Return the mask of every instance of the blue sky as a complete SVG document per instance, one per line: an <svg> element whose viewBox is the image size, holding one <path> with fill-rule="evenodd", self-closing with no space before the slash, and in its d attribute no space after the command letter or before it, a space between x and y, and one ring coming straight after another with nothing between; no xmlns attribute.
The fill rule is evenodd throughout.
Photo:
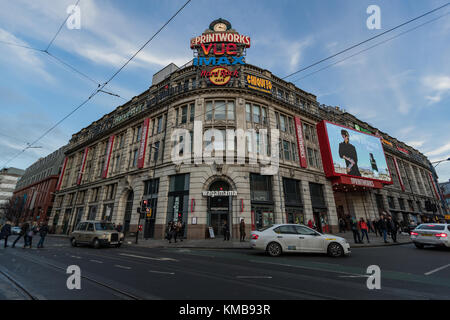
<svg viewBox="0 0 450 320"><path fill-rule="evenodd" d="M170 62L180 65L193 58L189 43L190 38L201 34L212 20L221 17L229 20L237 31L252 38L252 47L247 52L247 62L265 68L282 77L322 58L444 4L445 0L418 1L414 0L326 0L311 1L287 0L269 1L261 0L227 1L193 0L179 16L129 65L114 80L106 89L129 99L147 89L151 84L152 75ZM337 65L295 82L297 86L316 95L320 103L340 106L383 131L415 147L434 161L450 157L450 72L449 55L450 15L438 20ZM0 165L35 139L85 99L96 87L93 83L71 72L42 53L0 44ZM104 82L186 1L182 0L133 0L129 1L81 0L81 30L71 30L64 27L49 51L71 64L97 81ZM0 0L0 40L41 48L45 48L66 16L66 10L75 0ZM37 144L43 149L30 149L7 165L23 168L68 142L72 135L120 105L124 100L106 95L98 95ZM289 79L293 81L346 56L447 12L449 8L422 19L365 46ZM381 8L381 30L369 30L366 26L366 8L374 3ZM437 171L441 182L450 180L450 162L439 164Z"/></svg>

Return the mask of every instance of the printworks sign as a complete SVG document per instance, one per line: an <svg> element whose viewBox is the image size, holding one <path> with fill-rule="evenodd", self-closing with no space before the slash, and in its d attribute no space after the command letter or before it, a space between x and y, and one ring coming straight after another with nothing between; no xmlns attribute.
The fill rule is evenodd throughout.
<svg viewBox="0 0 450 320"><path fill-rule="evenodd" d="M200 36L191 39L190 46L196 53L195 57L193 61L193 65L199 67L200 78L204 78L209 79L210 84L222 86L227 85L232 79L240 77L238 67L245 64L245 50L250 47L251 41L250 37L241 35L231 28L231 25L227 20L219 19L212 22L207 30Z"/></svg>

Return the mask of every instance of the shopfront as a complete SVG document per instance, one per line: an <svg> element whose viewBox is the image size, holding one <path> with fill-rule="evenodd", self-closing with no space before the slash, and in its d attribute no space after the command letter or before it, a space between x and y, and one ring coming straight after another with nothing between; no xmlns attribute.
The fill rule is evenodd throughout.
<svg viewBox="0 0 450 320"><path fill-rule="evenodd" d="M267 176L256 174L251 173L250 176L251 202L252 229L258 229L269 226L273 225L275 221L274 210L274 204L272 190L272 176Z"/></svg>
<svg viewBox="0 0 450 320"><path fill-rule="evenodd" d="M171 221L176 223L180 221L185 224L185 236L187 232L187 226L189 207L189 192L190 174L181 174L179 175L170 176L169 188L168 199L168 208L166 225Z"/></svg>
<svg viewBox="0 0 450 320"><path fill-rule="evenodd" d="M283 182L284 194L285 205L286 219L287 223L302 224L306 224L305 219L303 203L302 199L301 184L299 180L283 178Z"/></svg>
<svg viewBox="0 0 450 320"><path fill-rule="evenodd" d="M144 222L145 220L144 227L144 239L154 238L155 230L155 225L157 214L158 197L159 187L159 179L153 179L145 182L144 187L144 200L148 200L148 204L149 212L145 212Z"/></svg>
<svg viewBox="0 0 450 320"><path fill-rule="evenodd" d="M309 187L310 191L312 205L314 221L318 231L327 233L330 232L329 223L328 213L323 191L323 185L315 183L309 183Z"/></svg>

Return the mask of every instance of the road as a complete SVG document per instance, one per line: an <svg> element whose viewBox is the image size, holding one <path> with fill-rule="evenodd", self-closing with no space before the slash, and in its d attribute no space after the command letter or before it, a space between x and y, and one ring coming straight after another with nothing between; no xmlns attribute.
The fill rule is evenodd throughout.
<svg viewBox="0 0 450 320"><path fill-rule="evenodd" d="M21 244L15 248L0 248L0 299L35 299L39 300L70 299L118 299L151 299L250 300L366 299L450 299L450 250L437 248L416 249L413 245L367 248L353 248L350 257L334 258L317 254L295 254L272 258L263 253L242 249L231 250L209 249L183 249L179 248L153 249L131 246L97 249L86 247L71 247L66 239L48 237L45 249L22 249ZM381 270L381 289L368 290L366 268L371 265L378 265ZM68 290L66 283L69 276L65 271L69 265L79 266L81 271L81 289Z"/></svg>

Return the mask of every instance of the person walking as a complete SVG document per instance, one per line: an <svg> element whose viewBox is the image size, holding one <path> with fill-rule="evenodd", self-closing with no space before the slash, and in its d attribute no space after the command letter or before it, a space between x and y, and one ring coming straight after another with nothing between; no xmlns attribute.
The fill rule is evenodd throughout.
<svg viewBox="0 0 450 320"><path fill-rule="evenodd" d="M371 224L373 228L373 230L376 236L378 237L378 233L379 229L378 228L378 224L376 220L375 219L371 222L373 223ZM381 237L381 234L380 235Z"/></svg>
<svg viewBox="0 0 450 320"><path fill-rule="evenodd" d="M183 241L184 233L183 231L182 233L182 222L179 220L176 225L176 227L177 237L181 240L179 241Z"/></svg>
<svg viewBox="0 0 450 320"><path fill-rule="evenodd" d="M33 223L27 234L27 242L25 246L24 247L28 246L31 250L32 246L32 240L34 236L38 231L37 227L37 223L35 222L33 222Z"/></svg>
<svg viewBox="0 0 450 320"><path fill-rule="evenodd" d="M384 240L385 243L388 243L387 238L387 221L385 216L383 214L378 222L378 223L380 231L380 235L382 233Z"/></svg>
<svg viewBox="0 0 450 320"><path fill-rule="evenodd" d="M171 233L172 221L169 221L167 226L166 227L166 238L169 242L170 243L171 243L171 239L172 237Z"/></svg>
<svg viewBox="0 0 450 320"><path fill-rule="evenodd" d="M177 225L173 220L172 222L170 231L171 233L171 238L173 238L175 243L177 242Z"/></svg>
<svg viewBox="0 0 450 320"><path fill-rule="evenodd" d="M6 221L6 222L2 227L0 233L0 239L4 239L4 248L8 247L7 241L8 243L8 238L11 234L11 226L10 221Z"/></svg>
<svg viewBox="0 0 450 320"><path fill-rule="evenodd" d="M29 224L26 222L25 222L21 224L21 230L19 234L16 239L15 239L13 243L12 248L14 248L18 240L22 237L24 238L24 248L25 246L25 242L27 234L29 228Z"/></svg>
<svg viewBox="0 0 450 320"><path fill-rule="evenodd" d="M44 248L43 243L44 245L45 238L49 231L47 223L41 223L39 229L40 240L39 241L37 245L37 248Z"/></svg>
<svg viewBox="0 0 450 320"><path fill-rule="evenodd" d="M239 225L240 236L240 240L241 242L245 242L245 235L246 237L245 228L245 223L243 218L241 218L240 227Z"/></svg>
<svg viewBox="0 0 450 320"><path fill-rule="evenodd" d="M392 239L395 244L397 241L397 231L398 231L396 223L394 221L391 216L389 216L387 224L388 224L388 229L390 230L391 236Z"/></svg>
<svg viewBox="0 0 450 320"><path fill-rule="evenodd" d="M122 232L123 227L121 227L123 226L119 223L116 228L117 233L118 232Z"/></svg>
<svg viewBox="0 0 450 320"><path fill-rule="evenodd" d="M308 223L308 227L312 229L313 229L313 224L311 219L309 219Z"/></svg>
<svg viewBox="0 0 450 320"><path fill-rule="evenodd" d="M352 217L351 220L351 229L353 233L354 241L356 243L361 243L360 234L358 230L358 224L356 223L356 219Z"/></svg>
<svg viewBox="0 0 450 320"><path fill-rule="evenodd" d="M368 235L368 231L369 229L367 224L364 219L365 218L360 218L360 220L358 224L358 226L361 231L361 243L365 242L364 241L364 236L366 236L368 244L370 241Z"/></svg>
<svg viewBox="0 0 450 320"><path fill-rule="evenodd" d="M229 241L230 239L230 233L229 226L226 220L224 220L224 223L222 228L224 236L224 241Z"/></svg>
<svg viewBox="0 0 450 320"><path fill-rule="evenodd" d="M339 233L345 233L345 229L346 227L345 222L343 218L339 218Z"/></svg>
<svg viewBox="0 0 450 320"><path fill-rule="evenodd" d="M367 221L368 231L369 233L373 232L373 229L372 224L369 218Z"/></svg>

